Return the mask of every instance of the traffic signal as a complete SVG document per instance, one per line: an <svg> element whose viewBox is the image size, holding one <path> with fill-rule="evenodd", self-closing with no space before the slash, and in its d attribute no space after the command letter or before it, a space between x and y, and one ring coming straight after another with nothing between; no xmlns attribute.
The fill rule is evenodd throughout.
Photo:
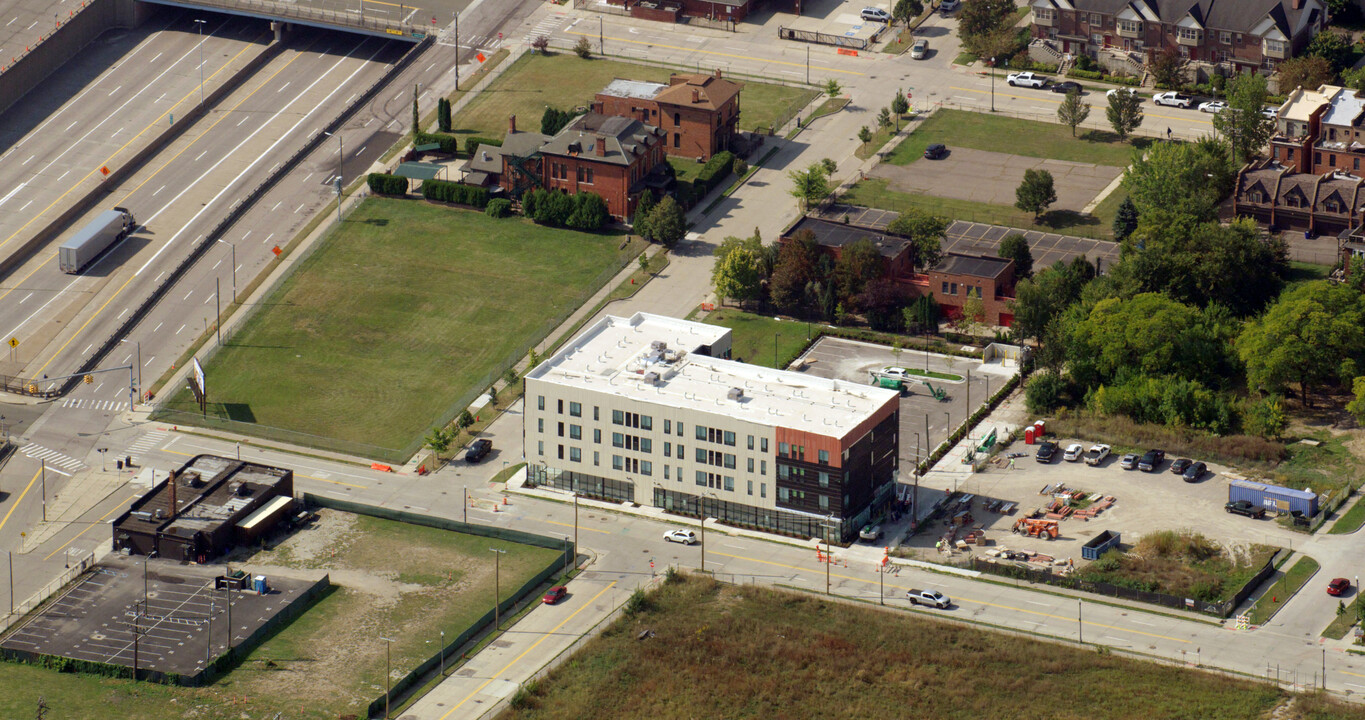
<svg viewBox="0 0 1365 720"><path fill-rule="evenodd" d="M94 380L93 375L88 374L83 377L83 382L88 385L93 384Z"/></svg>

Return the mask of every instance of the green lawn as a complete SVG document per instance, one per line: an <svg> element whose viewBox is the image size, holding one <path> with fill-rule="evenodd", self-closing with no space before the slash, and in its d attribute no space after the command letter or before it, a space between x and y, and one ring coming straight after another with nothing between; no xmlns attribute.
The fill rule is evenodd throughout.
<svg viewBox="0 0 1365 720"><path fill-rule="evenodd" d="M1074 139L1070 129L1059 124L1020 119L986 113L941 108L930 116L886 158L886 162L899 165L908 164L922 158L924 150L931 143L942 143L950 148L961 147L1032 157L1123 167L1130 164L1134 150L1150 144L1150 138L1130 138L1129 142L1120 142L1115 134L1098 131L1080 131ZM1092 108L1092 113L1103 113L1103 108Z"/></svg>
<svg viewBox="0 0 1365 720"><path fill-rule="evenodd" d="M1286 445L1288 459L1277 468L1274 474L1274 481L1278 484L1297 489L1310 489L1316 493L1345 492L1360 487L1365 464L1346 446L1352 437L1346 434L1332 435L1324 431L1313 433L1309 438L1320 443L1315 446L1299 442L1291 442Z"/></svg>
<svg viewBox="0 0 1365 720"><path fill-rule="evenodd" d="M732 332L732 357L754 364L773 367L779 362L793 359L795 355L807 342L808 337L820 329L804 322L781 320L745 312L731 308L720 308L706 317L705 323L731 328Z"/></svg>
<svg viewBox="0 0 1365 720"><path fill-rule="evenodd" d="M620 234L592 234L542 227L518 218L492 219L482 213L405 200L367 199L265 303L205 366L210 402L209 419L235 420L233 430L275 437L275 427L293 431L287 439L399 462L416 450L421 437L442 417L501 377L502 369L551 330L556 320L576 308L642 248L638 243L623 248ZM170 410L194 411L194 400L183 390L167 404Z"/></svg>
<svg viewBox="0 0 1365 720"><path fill-rule="evenodd" d="M1357 588L1357 594L1351 603L1345 604L1345 611L1338 614L1322 633L1323 637L1338 640L1342 639L1359 621L1359 607L1362 602Z"/></svg>
<svg viewBox="0 0 1365 720"><path fill-rule="evenodd" d="M1328 534L1347 534L1355 532L1365 523L1365 503L1358 497L1350 508L1335 521Z"/></svg>
<svg viewBox="0 0 1365 720"><path fill-rule="evenodd" d="M562 562L562 552L369 517L336 513L353 523L330 544L325 557L292 547L290 539L271 550L258 553L249 562L326 570L336 588L255 650L233 672L204 688L183 688L59 672L7 662L0 665L0 718L32 717L38 696L45 697L51 709L48 718L84 718L232 720L276 717L317 720L363 715L370 701L383 695L386 647L380 636L393 638L391 657L395 680L437 652L441 630L452 640L491 609L495 579L488 548L500 548L499 588L504 599L547 566ZM305 533L325 532L328 517Z"/></svg>
<svg viewBox="0 0 1365 720"><path fill-rule="evenodd" d="M905 368L909 375L958 382L962 382L964 378L958 375L933 371L928 371L917 368Z"/></svg>
<svg viewBox="0 0 1365 720"><path fill-rule="evenodd" d="M1116 209L1122 198L1114 200L1110 209L1101 204L1094 215L1083 215L1075 211L1057 210L1044 214L1036 224L1032 214L1008 206L891 190L886 179L870 178L852 186L842 198L845 203L902 212L913 207L951 218L1025 229L1034 229L1063 234L1100 239L1112 239L1112 214ZM1101 209L1111 212L1107 220L1103 220L1098 214ZM897 145L897 151L913 139L913 135Z"/></svg>
<svg viewBox="0 0 1365 720"><path fill-rule="evenodd" d="M1251 625L1262 625L1272 617L1318 570L1320 566L1312 557L1301 556L1297 562L1285 572L1260 598L1249 612Z"/></svg>
<svg viewBox="0 0 1365 720"><path fill-rule="evenodd" d="M539 131L541 117L546 107L551 106L566 110L589 106L596 94L617 78L666 83L671 73L684 71L595 58L583 60L570 52L546 54L527 54L522 56L468 105L451 119L455 133L501 138L505 135L509 116L516 114L520 130ZM785 123L818 94L815 89L783 86L739 79L745 86L740 96L740 126L745 129Z"/></svg>
<svg viewBox="0 0 1365 720"><path fill-rule="evenodd" d="M751 719L800 718L1057 718L1251 720L1270 717L1273 709L1294 698L1296 717L1363 718L1365 707L1311 693L1295 694L1256 679L1217 674L1013 634L996 633L926 615L892 611L856 603L831 602L809 593L718 583L707 577L668 582L645 598L641 611L621 618L543 680L531 684L499 718L511 720L605 717L623 720L665 717ZM887 593L900 592L904 584L887 580Z"/></svg>

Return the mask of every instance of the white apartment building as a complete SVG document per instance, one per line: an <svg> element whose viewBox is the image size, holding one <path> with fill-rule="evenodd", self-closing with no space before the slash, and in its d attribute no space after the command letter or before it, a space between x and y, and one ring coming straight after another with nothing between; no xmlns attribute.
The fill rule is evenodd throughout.
<svg viewBox="0 0 1365 720"><path fill-rule="evenodd" d="M525 375L524 436L530 484L557 487L590 497L659 507L681 515L712 517L729 524L806 537L822 537L828 524L831 539L850 539L875 512L892 498L897 470L899 392L730 361L731 339L727 328L638 312L630 318L605 317Z"/></svg>

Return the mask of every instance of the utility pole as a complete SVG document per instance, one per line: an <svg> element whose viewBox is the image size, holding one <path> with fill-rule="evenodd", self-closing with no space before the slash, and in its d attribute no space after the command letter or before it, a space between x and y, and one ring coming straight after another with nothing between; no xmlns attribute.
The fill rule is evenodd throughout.
<svg viewBox="0 0 1365 720"><path fill-rule="evenodd" d="M445 633L443 629L440 632L440 677L445 678L444 665Z"/></svg>
<svg viewBox="0 0 1365 720"><path fill-rule="evenodd" d="M203 48L203 28L207 21L200 19L194 20L198 27L200 37L199 46L199 65L201 80L200 84L201 106L204 104L204 71Z"/></svg>
<svg viewBox="0 0 1365 720"><path fill-rule="evenodd" d="M810 85L810 47L807 43L806 50L806 83Z"/></svg>
<svg viewBox="0 0 1365 720"><path fill-rule="evenodd" d="M454 31L456 52L455 77L455 91L460 92L459 81L459 21L459 12L454 12Z"/></svg>
<svg viewBox="0 0 1365 720"><path fill-rule="evenodd" d="M994 81L995 75L994 71L995 65L995 58L991 57L989 62L991 83L991 112L996 112L994 94Z"/></svg>
<svg viewBox="0 0 1365 720"><path fill-rule="evenodd" d="M215 291L216 325L217 342L221 347L221 314L220 291L220 280L215 277Z"/></svg>
<svg viewBox="0 0 1365 720"><path fill-rule="evenodd" d="M391 677L391 654L390 649L392 640L385 637L379 637L386 642L386 669L385 680L386 684L385 703L385 719L390 718Z"/></svg>
<svg viewBox="0 0 1365 720"><path fill-rule="evenodd" d="M700 526L701 530L700 537L700 571L705 573L705 521L704 498L699 498L700 520Z"/></svg>
<svg viewBox="0 0 1365 720"><path fill-rule="evenodd" d="M912 475L914 481L912 493L911 526L912 532L917 531L918 517L918 489L919 485L921 456L920 451L920 434L916 431L915 465L912 471Z"/></svg>
<svg viewBox="0 0 1365 720"><path fill-rule="evenodd" d="M499 600L500 592L500 556L507 551L493 548L488 549L495 554L495 587L494 600L495 622L495 631L500 629L500 604Z"/></svg>
<svg viewBox="0 0 1365 720"><path fill-rule="evenodd" d="M604 37L604 20L602 16L599 16L599 52L603 55L605 55Z"/></svg>
<svg viewBox="0 0 1365 720"><path fill-rule="evenodd" d="M231 249L232 277L232 283L233 303L235 304L237 300L236 263L235 258L235 244L226 241L218 238L217 242L228 245Z"/></svg>
<svg viewBox="0 0 1365 720"><path fill-rule="evenodd" d="M14 615L14 596L13 571L12 552L7 551L9 578L10 615Z"/></svg>
<svg viewBox="0 0 1365 720"><path fill-rule="evenodd" d="M41 496L42 521L47 522L46 513L46 501L45 478L45 472L46 468L45 461L43 459L41 467L41 488L40 486Z"/></svg>
<svg viewBox="0 0 1365 720"><path fill-rule="evenodd" d="M1083 636L1083 628L1082 615L1083 601L1078 598L1078 643L1084 645Z"/></svg>
<svg viewBox="0 0 1365 720"><path fill-rule="evenodd" d="M831 558L830 553L829 524L832 520L832 514L826 518L824 525L826 550L825 548L826 580L826 594L829 595L831 585L830 572Z"/></svg>

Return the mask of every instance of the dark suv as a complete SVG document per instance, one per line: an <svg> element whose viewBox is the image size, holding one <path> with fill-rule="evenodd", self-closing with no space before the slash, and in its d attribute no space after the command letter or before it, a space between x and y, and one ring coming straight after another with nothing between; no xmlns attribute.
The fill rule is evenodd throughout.
<svg viewBox="0 0 1365 720"><path fill-rule="evenodd" d="M1057 443L1052 441L1045 441L1039 447L1036 453L1036 460L1041 463L1050 463L1057 456L1059 447Z"/></svg>
<svg viewBox="0 0 1365 720"><path fill-rule="evenodd" d="M1225 507L1226 512L1259 519L1264 517L1266 513L1265 509L1257 506L1248 501L1241 500L1227 503Z"/></svg>
<svg viewBox="0 0 1365 720"><path fill-rule="evenodd" d="M1164 451L1157 449L1151 449L1142 456L1138 464L1138 469L1147 472L1152 472L1156 471L1164 460Z"/></svg>
<svg viewBox="0 0 1365 720"><path fill-rule="evenodd" d="M466 462L471 463L477 463L489 454L492 448L492 444L491 440L482 438L474 441L468 448L465 458Z"/></svg>

